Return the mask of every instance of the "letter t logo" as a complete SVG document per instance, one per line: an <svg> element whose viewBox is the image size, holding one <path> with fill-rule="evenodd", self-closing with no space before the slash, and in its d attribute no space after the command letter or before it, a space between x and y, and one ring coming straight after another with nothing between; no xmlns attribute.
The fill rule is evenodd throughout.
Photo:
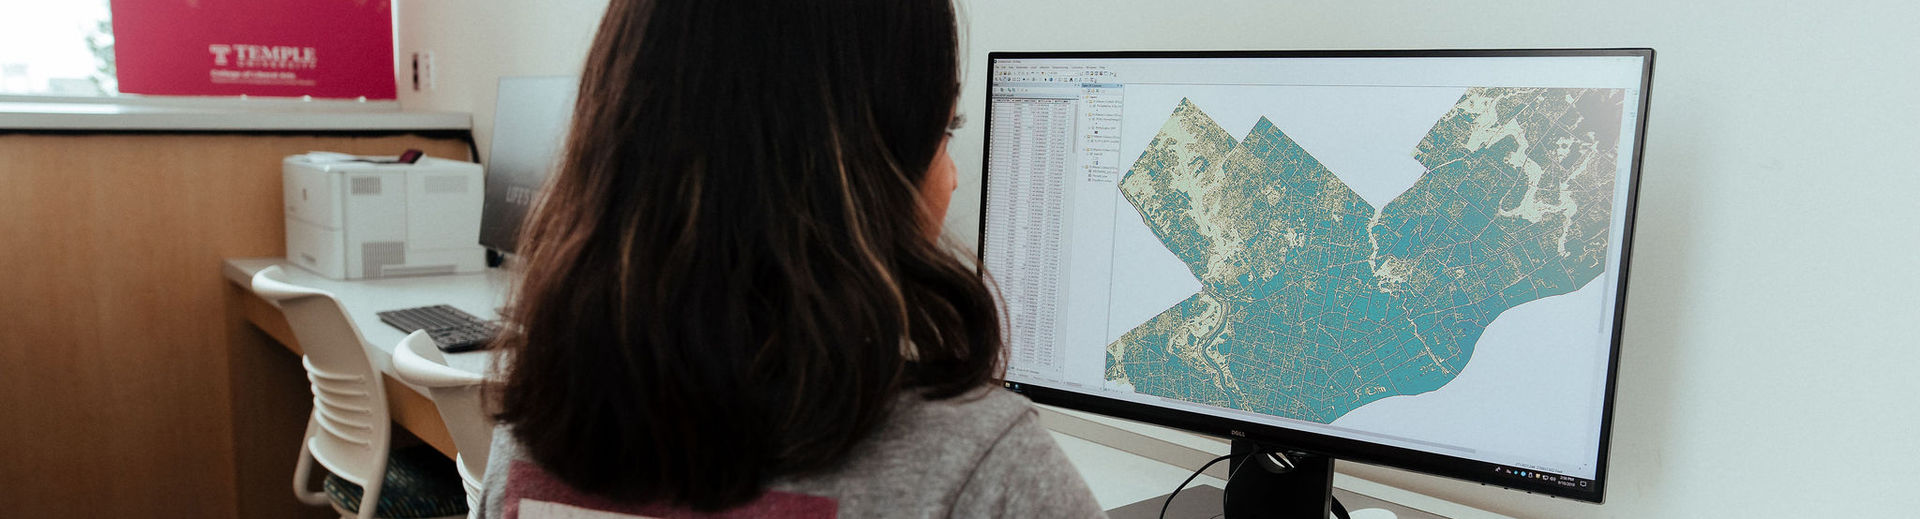
<svg viewBox="0 0 1920 519"><path fill-rule="evenodd" d="M228 55L232 52L232 48L228 45L222 44L209 44L208 51L214 55L215 65L228 65Z"/></svg>

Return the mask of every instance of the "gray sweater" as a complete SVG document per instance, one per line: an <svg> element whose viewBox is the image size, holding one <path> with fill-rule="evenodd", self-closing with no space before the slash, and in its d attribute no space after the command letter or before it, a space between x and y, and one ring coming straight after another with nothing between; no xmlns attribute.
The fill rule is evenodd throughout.
<svg viewBox="0 0 1920 519"><path fill-rule="evenodd" d="M1076 518L1105 516L1077 473L1037 419L1036 412L1027 398L994 387L950 400L927 402L915 397L901 396L887 422L853 452L843 467L820 475L776 481L761 499L713 517L865 518L870 517L977 517ZM505 427L495 429L479 517L486 519L552 517L610 518L635 517L698 517L685 511L666 507L616 503L574 492L523 457Z"/></svg>

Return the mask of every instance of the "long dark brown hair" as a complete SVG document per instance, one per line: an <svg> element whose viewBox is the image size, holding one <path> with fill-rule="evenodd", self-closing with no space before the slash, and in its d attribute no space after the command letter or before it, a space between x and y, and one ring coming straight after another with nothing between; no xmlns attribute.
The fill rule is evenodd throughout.
<svg viewBox="0 0 1920 519"><path fill-rule="evenodd" d="M590 50L562 163L520 235L522 280L507 312L510 325L500 339L505 381L495 389L500 419L540 466L579 490L623 500L671 503L712 511L752 500L772 479L831 469L882 422L900 394L940 400L968 393L998 378L1004 353L993 299L974 267L931 238L919 186L942 141L958 91L957 28L950 0L612 0Z"/></svg>

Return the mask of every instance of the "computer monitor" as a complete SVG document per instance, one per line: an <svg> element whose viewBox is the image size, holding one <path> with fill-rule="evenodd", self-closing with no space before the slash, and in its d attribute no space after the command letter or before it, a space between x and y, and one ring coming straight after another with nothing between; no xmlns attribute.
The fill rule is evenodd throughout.
<svg viewBox="0 0 1920 519"><path fill-rule="evenodd" d="M1233 438L1246 448L1364 462L1596 503L1602 500L1640 150L1653 53L1650 49L1437 51L991 53L980 257L1004 300L1011 349L1006 384L1040 402Z"/></svg>
<svg viewBox="0 0 1920 519"><path fill-rule="evenodd" d="M578 78L574 76L530 76L526 77L503 77L499 80L490 151L486 163L485 196L479 241L481 245L499 252L513 252L521 222L557 162L569 128L577 92Z"/></svg>

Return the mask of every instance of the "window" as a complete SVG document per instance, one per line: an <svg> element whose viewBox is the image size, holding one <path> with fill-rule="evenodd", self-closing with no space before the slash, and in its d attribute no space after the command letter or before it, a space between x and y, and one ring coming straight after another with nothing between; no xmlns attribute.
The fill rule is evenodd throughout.
<svg viewBox="0 0 1920 519"><path fill-rule="evenodd" d="M118 95L114 58L114 41L108 0L0 0L0 49L0 94L33 94L63 96L89 96Z"/></svg>

